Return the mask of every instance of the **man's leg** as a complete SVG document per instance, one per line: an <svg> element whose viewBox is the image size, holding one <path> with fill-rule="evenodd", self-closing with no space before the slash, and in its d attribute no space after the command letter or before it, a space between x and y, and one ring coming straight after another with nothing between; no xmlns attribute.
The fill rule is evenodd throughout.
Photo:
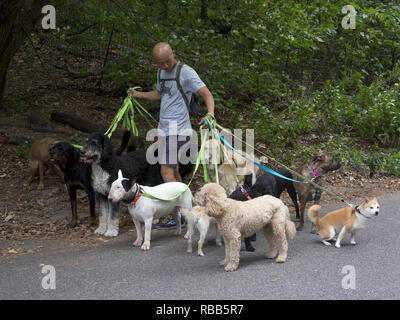
<svg viewBox="0 0 400 320"><path fill-rule="evenodd" d="M164 182L166 183L168 182L172 182L179 181L176 177L176 168L174 167L169 166L165 165L160 165L161 169L160 172ZM178 173L179 178L180 178L179 174L179 170Z"/></svg>

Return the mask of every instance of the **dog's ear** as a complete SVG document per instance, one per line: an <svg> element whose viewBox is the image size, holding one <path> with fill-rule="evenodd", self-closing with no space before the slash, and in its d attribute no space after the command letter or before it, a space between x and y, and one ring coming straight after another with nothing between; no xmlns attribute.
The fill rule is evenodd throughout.
<svg viewBox="0 0 400 320"><path fill-rule="evenodd" d="M102 138L102 154L101 156L103 161L106 161L112 159L112 158L114 151L111 141L107 136L103 135Z"/></svg>
<svg viewBox="0 0 400 320"><path fill-rule="evenodd" d="M68 155L70 160L73 162L74 162L78 161L80 156L78 151L71 145L68 146L66 151Z"/></svg>
<svg viewBox="0 0 400 320"><path fill-rule="evenodd" d="M121 183L125 191L127 192L131 189L132 185L132 180L126 178L122 178L124 179L121 182Z"/></svg>

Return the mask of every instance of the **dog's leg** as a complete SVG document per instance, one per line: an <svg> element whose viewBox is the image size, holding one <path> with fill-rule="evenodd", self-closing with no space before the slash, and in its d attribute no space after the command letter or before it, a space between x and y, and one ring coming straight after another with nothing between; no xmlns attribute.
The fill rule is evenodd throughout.
<svg viewBox="0 0 400 320"><path fill-rule="evenodd" d="M216 232L216 245L218 246L222 246L222 237L217 224L215 224Z"/></svg>
<svg viewBox="0 0 400 320"><path fill-rule="evenodd" d="M188 240L187 253L192 253L192 237L194 233L194 226L195 222L193 218L194 217L189 217L191 218L187 218L187 225L188 229L186 234L185 237Z"/></svg>
<svg viewBox="0 0 400 320"><path fill-rule="evenodd" d="M350 242L352 245L356 245L357 244L355 240L355 232L351 232L351 237Z"/></svg>
<svg viewBox="0 0 400 320"><path fill-rule="evenodd" d="M141 246L141 250L142 250L146 251L150 249L151 231L152 227L153 215L150 215L152 216L144 221L145 226L145 230L144 241L143 245Z"/></svg>
<svg viewBox="0 0 400 320"><path fill-rule="evenodd" d="M39 182L38 189L43 189L44 187L44 166L43 162L39 161Z"/></svg>
<svg viewBox="0 0 400 320"><path fill-rule="evenodd" d="M132 218L135 225L137 236L137 237L134 243L133 242L133 246L137 246L135 247L141 246L143 242L142 225L140 221L132 215Z"/></svg>
<svg viewBox="0 0 400 320"><path fill-rule="evenodd" d="M108 203L109 207L109 212L107 224L107 230L104 235L104 236L109 237L114 237L118 236L119 230L119 202L115 203L109 199Z"/></svg>
<svg viewBox="0 0 400 320"><path fill-rule="evenodd" d="M347 232L348 231L346 227L347 226L343 226L337 238L335 245L335 247L340 248L340 243Z"/></svg>
<svg viewBox="0 0 400 320"><path fill-rule="evenodd" d="M306 201L300 199L300 220L299 224L297 228L297 230L301 231L303 229L304 225L304 217L306 205Z"/></svg>
<svg viewBox="0 0 400 320"><path fill-rule="evenodd" d="M230 271L228 272L234 271L238 268L240 257L240 253L241 235L239 231L235 230L231 234L232 237L229 242L230 242L229 247L230 245L230 255L228 264L224 267L225 271Z"/></svg>
<svg viewBox="0 0 400 320"><path fill-rule="evenodd" d="M89 190L87 191L88 195L90 210L91 222L91 226L95 226L96 225L96 221L95 204L95 194L93 190Z"/></svg>
<svg viewBox="0 0 400 320"><path fill-rule="evenodd" d="M321 236L321 241L324 245L331 246L331 243L327 241L329 241L332 240L335 236L335 229L331 227L329 229L325 229L319 230L320 238Z"/></svg>
<svg viewBox="0 0 400 320"><path fill-rule="evenodd" d="M223 238L225 246L225 257L223 261L222 259L219 263L220 266L225 266L229 263L230 255L230 242L228 241L227 240L225 236L223 234Z"/></svg>
<svg viewBox="0 0 400 320"><path fill-rule="evenodd" d="M96 197L97 205L99 209L99 227L93 232L97 235L104 235L107 230L107 225L109 213L109 209L108 202L107 198L102 195L103 194L96 193Z"/></svg>
<svg viewBox="0 0 400 320"><path fill-rule="evenodd" d="M269 259L273 259L277 256L278 252L275 241L274 236L273 228L271 223L270 223L263 227L263 233L268 243L269 249L266 255L266 258Z"/></svg>
<svg viewBox="0 0 400 320"><path fill-rule="evenodd" d="M72 214L72 218L70 223L70 227L72 228L76 227L77 223L77 203L76 192L76 188L72 186L68 186L68 192L71 206Z"/></svg>
<svg viewBox="0 0 400 320"><path fill-rule="evenodd" d="M248 237L247 237L244 239L246 251L250 252L254 252L255 250L255 249L251 244L251 242L252 236Z"/></svg>
<svg viewBox="0 0 400 320"><path fill-rule="evenodd" d="M207 220L199 222L198 227L199 225L200 238L198 242L198 255L200 256L204 256L204 254L202 250L203 244L204 242L209 229L209 225L210 223L208 218Z"/></svg>
<svg viewBox="0 0 400 320"><path fill-rule="evenodd" d="M285 222L280 220L274 219L273 218L271 222L274 235L274 237L276 244L279 248L279 253L277 259L276 257L276 262L281 263L285 262L287 257L287 253L288 245L286 237L285 226Z"/></svg>
<svg viewBox="0 0 400 320"><path fill-rule="evenodd" d="M26 183L28 185L30 185L36 175L38 171L38 168L39 162L35 160L31 160L30 162L29 160L30 175Z"/></svg>
<svg viewBox="0 0 400 320"><path fill-rule="evenodd" d="M172 215L176 223L177 227L177 229L175 235L177 236L181 235L182 230L181 227L181 220L179 216L179 209L181 208L177 207L174 209L174 213Z"/></svg>

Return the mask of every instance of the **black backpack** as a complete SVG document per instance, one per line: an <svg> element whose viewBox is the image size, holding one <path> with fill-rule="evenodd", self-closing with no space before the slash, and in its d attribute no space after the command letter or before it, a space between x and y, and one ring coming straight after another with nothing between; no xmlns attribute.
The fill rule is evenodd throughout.
<svg viewBox="0 0 400 320"><path fill-rule="evenodd" d="M198 116L198 112L200 105L200 101L198 97L195 93L192 93L192 96L190 102L189 102L187 97L183 90L183 89L180 83L180 76L181 70L184 64L185 63L179 62L176 71L175 78L169 79L160 79L160 77L161 69L158 69L157 78L162 88L163 88L165 80L166 81L176 81L177 87L181 94L184 100L188 110L190 116Z"/></svg>

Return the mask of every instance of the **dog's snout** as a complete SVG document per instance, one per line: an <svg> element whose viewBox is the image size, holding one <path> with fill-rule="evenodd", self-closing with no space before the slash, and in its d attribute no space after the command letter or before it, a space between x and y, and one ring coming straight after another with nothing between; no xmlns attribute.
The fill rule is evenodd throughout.
<svg viewBox="0 0 400 320"><path fill-rule="evenodd" d="M379 213L379 211L376 211L375 213L376 217Z"/></svg>

